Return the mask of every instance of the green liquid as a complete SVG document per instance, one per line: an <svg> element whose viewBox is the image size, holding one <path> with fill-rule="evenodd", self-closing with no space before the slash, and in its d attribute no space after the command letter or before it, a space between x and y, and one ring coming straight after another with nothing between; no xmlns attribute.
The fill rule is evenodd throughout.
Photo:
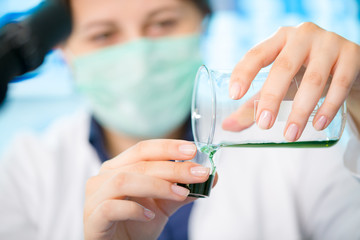
<svg viewBox="0 0 360 240"><path fill-rule="evenodd" d="M208 180L203 183L189 184L182 184L178 183L177 185L184 187L190 190L190 192L188 196L191 197L203 198L208 197L212 188L213 183L214 179L214 175L209 175L209 176Z"/></svg>
<svg viewBox="0 0 360 240"><path fill-rule="evenodd" d="M327 140L325 141L313 141L293 142L273 143L255 143L235 144L229 144L223 143L218 146L220 147L274 147L295 148L315 148L330 147L334 145L339 141L337 140Z"/></svg>

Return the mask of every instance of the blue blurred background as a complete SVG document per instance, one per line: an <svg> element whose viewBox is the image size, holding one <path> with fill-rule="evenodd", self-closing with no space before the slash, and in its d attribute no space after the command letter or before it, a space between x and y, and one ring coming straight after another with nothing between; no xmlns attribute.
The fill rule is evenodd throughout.
<svg viewBox="0 0 360 240"><path fill-rule="evenodd" d="M208 29L204 39L203 50L206 64L213 68L228 69L233 68L236 63L249 48L268 37L281 26L293 26L305 21L311 21L328 30L333 31L356 43L360 44L360 0L250 0L211 0L214 13L209 22ZM38 70L39 74L31 80L10 84L7 100L0 110L0 155L18 132L29 131L41 132L53 121L57 118L74 112L86 106L75 92L69 71L61 56L61 52L55 51L49 54L44 65ZM25 11L39 4L40 0L0 0L0 18L10 12L20 12Z"/></svg>

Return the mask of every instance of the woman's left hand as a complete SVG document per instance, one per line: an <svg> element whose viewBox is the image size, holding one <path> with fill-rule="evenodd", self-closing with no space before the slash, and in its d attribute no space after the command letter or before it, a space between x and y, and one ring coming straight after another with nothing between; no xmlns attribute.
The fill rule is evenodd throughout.
<svg viewBox="0 0 360 240"><path fill-rule="evenodd" d="M284 131L285 138L289 141L295 141L299 139L310 115L318 102L330 75L332 75L332 81L324 102L314 117L313 126L318 130L322 130L328 126L347 97L351 98L360 94L360 46L332 32L328 32L312 23L304 23L296 27L282 27L271 37L250 50L237 65L232 74L230 84L230 96L234 99L240 99L247 91L252 81L260 70L260 69L273 63L268 77L260 93L260 100L256 114L256 121L259 127L266 129L271 128L277 116L280 104L283 99L294 76L302 66L307 67L304 76L294 100L293 107ZM360 109L351 109L352 114L360 115Z"/></svg>

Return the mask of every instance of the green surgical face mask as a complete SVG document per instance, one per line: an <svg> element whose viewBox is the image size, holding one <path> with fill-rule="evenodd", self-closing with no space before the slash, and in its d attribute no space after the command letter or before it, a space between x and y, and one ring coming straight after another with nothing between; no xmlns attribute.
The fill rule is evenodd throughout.
<svg viewBox="0 0 360 240"><path fill-rule="evenodd" d="M121 133L140 138L153 138L162 137L179 127L184 123L190 112L193 83L198 68L201 64L199 45L200 39L199 35L189 35L189 36L154 39L142 39L124 44L108 47L87 55L76 57L73 62L73 68L76 85L89 101L96 119L104 126Z"/></svg>

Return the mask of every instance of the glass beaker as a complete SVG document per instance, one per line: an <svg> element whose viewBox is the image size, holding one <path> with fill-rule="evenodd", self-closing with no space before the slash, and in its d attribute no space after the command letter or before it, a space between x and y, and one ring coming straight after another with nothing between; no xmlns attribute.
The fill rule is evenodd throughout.
<svg viewBox="0 0 360 240"><path fill-rule="evenodd" d="M296 142L287 142L283 136L283 132L289 115L291 111L294 98L306 68L301 68L292 81L285 97L281 103L278 115L272 128L265 130L259 128L255 122L255 115L257 106L259 101L260 91L269 73L269 68L262 69L255 78L246 94L240 100L234 100L229 97L229 86L231 71L218 71L209 69L205 66L201 66L196 77L193 95L192 106L192 128L195 142L203 142L213 146L224 147L329 147L335 144L341 137L345 124L346 117L345 113L346 109L345 104L343 104L330 124L327 128L321 131L317 131L312 125L312 121L318 109L324 101L329 85L329 80L318 103L311 115L301 136ZM236 112L237 118L240 128L237 132L229 131L224 130L223 124L225 119Z"/></svg>

